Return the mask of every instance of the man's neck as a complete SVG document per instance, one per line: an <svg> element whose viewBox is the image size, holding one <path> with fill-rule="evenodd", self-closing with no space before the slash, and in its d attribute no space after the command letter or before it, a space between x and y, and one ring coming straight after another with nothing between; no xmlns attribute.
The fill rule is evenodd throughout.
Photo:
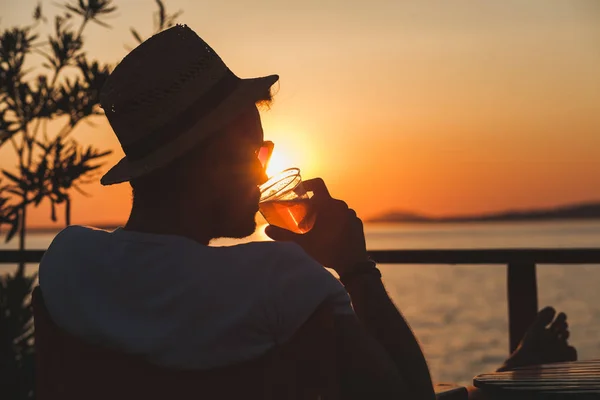
<svg viewBox="0 0 600 400"><path fill-rule="evenodd" d="M174 210L172 211L168 208L146 208L138 207L134 205L124 229L126 230L157 234L183 236L198 242L207 246L210 241L216 237L211 229L210 217L203 219L206 223L198 223L198 219L190 220L189 216L185 216L180 210Z"/></svg>

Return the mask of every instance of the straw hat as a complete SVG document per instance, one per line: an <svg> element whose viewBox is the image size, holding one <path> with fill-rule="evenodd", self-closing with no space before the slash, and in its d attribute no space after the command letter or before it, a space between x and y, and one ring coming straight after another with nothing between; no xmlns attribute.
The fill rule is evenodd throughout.
<svg viewBox="0 0 600 400"><path fill-rule="evenodd" d="M101 105L126 155L101 178L102 186L124 182L164 166L222 128L245 108L261 98L278 79L277 75L248 79L242 79L233 74L211 47L186 25L177 25L152 37L130 52L113 71L103 88L100 98Z"/></svg>

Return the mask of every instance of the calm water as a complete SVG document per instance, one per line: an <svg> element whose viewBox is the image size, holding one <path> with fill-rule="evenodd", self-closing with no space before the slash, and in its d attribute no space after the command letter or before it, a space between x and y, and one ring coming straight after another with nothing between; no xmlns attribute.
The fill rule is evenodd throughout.
<svg viewBox="0 0 600 400"><path fill-rule="evenodd" d="M505 359L508 347L505 268L501 266L382 265L381 268L388 291L413 328L423 347L435 380L468 383L475 374L493 369ZM412 225L380 224L366 226L367 245L371 249L482 248L554 247L600 247L600 221L583 223L577 222L511 224ZM567 312L572 333L571 341L578 349L580 358L600 358L600 265L580 266L564 266L548 265L538 267L538 277L540 305L550 305ZM46 248L52 239L52 234L28 236L27 248ZM249 239L266 240L261 229ZM214 245L229 245L237 242L232 240L220 240ZM13 271L14 267L0 265L0 272ZM0 249L16 247L14 243L0 245ZM27 271L35 272L36 266L30 265Z"/></svg>

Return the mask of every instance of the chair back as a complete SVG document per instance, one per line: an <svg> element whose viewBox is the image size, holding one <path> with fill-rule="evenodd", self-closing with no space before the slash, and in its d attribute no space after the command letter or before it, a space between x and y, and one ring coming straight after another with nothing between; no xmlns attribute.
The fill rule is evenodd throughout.
<svg viewBox="0 0 600 400"><path fill-rule="evenodd" d="M208 370L179 370L162 367L150 363L140 356L128 354L88 343L68 333L56 325L47 311L39 285L34 290L32 296L35 330L36 370L36 396L38 400L125 399L139 398L145 400L181 398L232 399L310 399L337 400L339 396L339 381L337 373L335 341L332 308L326 304L321 305L309 319L286 344L277 346L261 357L235 365Z"/></svg>

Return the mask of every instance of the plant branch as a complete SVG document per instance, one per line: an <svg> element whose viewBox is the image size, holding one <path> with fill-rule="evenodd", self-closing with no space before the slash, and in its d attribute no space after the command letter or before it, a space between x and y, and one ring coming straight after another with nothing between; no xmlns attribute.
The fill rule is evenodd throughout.
<svg viewBox="0 0 600 400"><path fill-rule="evenodd" d="M37 122L34 128L32 137L33 137L34 140L38 132L43 118L39 117L37 118Z"/></svg>
<svg viewBox="0 0 600 400"><path fill-rule="evenodd" d="M19 88L20 86L18 81L15 85L13 94L15 103L15 112L20 120L20 125L23 132L24 137L28 138L27 131L27 123L25 120L25 116L23 112L23 104L22 104L19 92Z"/></svg>
<svg viewBox="0 0 600 400"><path fill-rule="evenodd" d="M54 75L49 86L48 87L48 91L49 95L51 93L51 89L54 89L54 87L57 81L57 79L61 70L62 70L63 66L57 66L59 67L55 68Z"/></svg>
<svg viewBox="0 0 600 400"><path fill-rule="evenodd" d="M86 25L89 20L89 16L85 15L81 25L78 30L76 36L76 40L80 40L81 38L81 36Z"/></svg>
<svg viewBox="0 0 600 400"><path fill-rule="evenodd" d="M24 164L23 163L22 158L22 153L19 148L15 138L13 137L15 136L11 136L9 140L10 140L16 153L19 155L20 159L20 165Z"/></svg>
<svg viewBox="0 0 600 400"><path fill-rule="evenodd" d="M49 141L48 140L47 127L48 121L46 118L43 122L43 137L45 142Z"/></svg>
<svg viewBox="0 0 600 400"><path fill-rule="evenodd" d="M74 128L75 125L71 125L71 121L69 121L59 132L57 135L57 138L63 139L71 133Z"/></svg>
<svg viewBox="0 0 600 400"><path fill-rule="evenodd" d="M28 141L28 152L29 150L28 157L28 166L30 166L32 162L33 152L33 144L36 138L41 122L42 118L38 117L34 128L31 136Z"/></svg>

